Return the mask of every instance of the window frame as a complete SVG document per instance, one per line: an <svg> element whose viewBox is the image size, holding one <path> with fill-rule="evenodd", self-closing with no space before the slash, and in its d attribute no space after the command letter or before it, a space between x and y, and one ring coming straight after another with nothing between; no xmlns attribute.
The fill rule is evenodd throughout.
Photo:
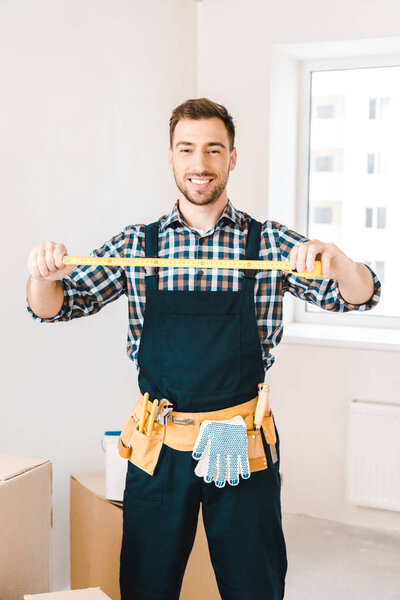
<svg viewBox="0 0 400 600"><path fill-rule="evenodd" d="M313 72L335 70L400 66L400 54L395 54L351 56L328 58L298 60L298 69L297 148L296 166L297 166L295 209L295 230L309 237L308 230L309 205L308 207L309 187L310 154L311 110L311 77ZM400 330L400 317L373 314L374 309L366 312L352 311L344 313L323 310L317 313L306 311L309 304L294 298L289 301L289 309L292 315L292 323L305 324L319 324L351 327L391 329ZM365 257L365 262L370 258ZM324 239L325 243L330 239Z"/></svg>

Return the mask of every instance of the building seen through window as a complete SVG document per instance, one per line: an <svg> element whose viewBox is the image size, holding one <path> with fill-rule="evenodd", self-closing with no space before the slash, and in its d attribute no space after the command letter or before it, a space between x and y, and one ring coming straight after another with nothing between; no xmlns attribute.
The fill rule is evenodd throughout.
<svg viewBox="0 0 400 600"><path fill-rule="evenodd" d="M394 132L400 130L400 66L380 67L312 71L311 75L308 195L308 237L334 243L353 259L369 265L384 284L380 302L373 310L363 314L400 317L396 269L394 265L395 249L400 212L400 145ZM308 303L304 310L317 313L322 311Z"/></svg>

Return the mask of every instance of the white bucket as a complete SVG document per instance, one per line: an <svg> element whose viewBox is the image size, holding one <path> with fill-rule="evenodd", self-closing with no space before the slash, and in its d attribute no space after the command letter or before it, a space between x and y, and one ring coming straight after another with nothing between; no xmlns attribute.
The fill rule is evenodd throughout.
<svg viewBox="0 0 400 600"><path fill-rule="evenodd" d="M117 501L123 501L128 460L120 456L118 450L118 441L121 431L105 431L102 442L102 446L105 453L105 495L106 499Z"/></svg>

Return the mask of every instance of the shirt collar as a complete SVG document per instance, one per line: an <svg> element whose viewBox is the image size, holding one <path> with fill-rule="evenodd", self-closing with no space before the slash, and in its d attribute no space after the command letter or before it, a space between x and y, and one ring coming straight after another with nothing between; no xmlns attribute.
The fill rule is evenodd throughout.
<svg viewBox="0 0 400 600"><path fill-rule="evenodd" d="M215 226L222 224L227 220L231 221L232 223L242 229L244 224L244 219L242 213L235 208L229 199ZM174 205L172 210L161 223L160 228L162 230L172 225L173 223L178 222L183 226L187 226L179 209L179 200L177 200Z"/></svg>

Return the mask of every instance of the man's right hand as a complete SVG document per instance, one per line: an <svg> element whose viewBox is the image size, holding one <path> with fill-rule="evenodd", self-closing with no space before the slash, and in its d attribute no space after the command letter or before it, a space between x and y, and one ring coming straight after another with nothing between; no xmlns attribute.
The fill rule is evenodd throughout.
<svg viewBox="0 0 400 600"><path fill-rule="evenodd" d="M35 247L31 250L28 259L28 269L30 274L33 279L40 280L57 281L70 274L75 267L74 265L65 265L62 260L64 255L68 254L66 247L63 244L50 241Z"/></svg>

